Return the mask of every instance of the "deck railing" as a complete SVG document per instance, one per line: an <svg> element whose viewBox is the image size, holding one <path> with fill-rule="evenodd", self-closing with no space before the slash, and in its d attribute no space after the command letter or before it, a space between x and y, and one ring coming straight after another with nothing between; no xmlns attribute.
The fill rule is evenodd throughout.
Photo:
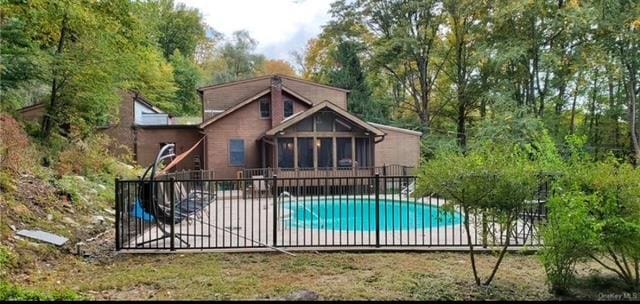
<svg viewBox="0 0 640 304"><path fill-rule="evenodd" d="M449 247L466 248L468 244L466 233L462 224L464 211L459 207L445 208L446 200L433 196L418 197L414 194L416 178L412 176L377 176L286 178L274 176L260 178L228 179L170 179L141 182L136 180L116 180L116 250L137 250L232 249L263 248L368 248L372 249L384 247L436 248ZM541 245L537 227L546 220L545 202L548 185L544 182L525 207L520 211L516 226L510 235L506 235L499 222L490 215L471 213L469 217L472 245L485 248L502 245L508 238L513 248L534 247Z"/></svg>
<svg viewBox="0 0 640 304"><path fill-rule="evenodd" d="M372 176L376 174L383 176L411 176L415 174L415 168L413 167L394 164L374 167L332 167L310 168L249 168L241 170L241 174L238 178L251 178L257 176L270 177L274 175L282 177L298 177L302 178L321 177L349 177Z"/></svg>

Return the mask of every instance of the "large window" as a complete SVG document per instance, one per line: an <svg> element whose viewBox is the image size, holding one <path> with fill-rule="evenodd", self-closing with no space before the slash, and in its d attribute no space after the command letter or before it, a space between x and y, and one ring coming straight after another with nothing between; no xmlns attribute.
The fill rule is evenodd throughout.
<svg viewBox="0 0 640 304"><path fill-rule="evenodd" d="M298 168L314 168L314 160L313 155L314 153L313 138L301 138L303 137L297 139L298 153Z"/></svg>
<svg viewBox="0 0 640 304"><path fill-rule="evenodd" d="M324 111L322 111L316 114L316 131L324 132L329 131L333 131L333 122L334 116L332 112Z"/></svg>
<svg viewBox="0 0 640 304"><path fill-rule="evenodd" d="M260 106L260 114L261 118L270 118L271 116L271 107L270 98L266 96L264 97L263 97L259 100Z"/></svg>
<svg viewBox="0 0 640 304"><path fill-rule="evenodd" d="M333 138L318 138L316 142L318 159L318 169L325 168L333 168Z"/></svg>
<svg viewBox="0 0 640 304"><path fill-rule="evenodd" d="M352 159L352 138L336 138L336 143L337 163L338 167L352 167L353 160Z"/></svg>
<svg viewBox="0 0 640 304"><path fill-rule="evenodd" d="M371 142L369 138L355 138L356 150L356 163L357 167L368 167L372 166L371 146Z"/></svg>
<svg viewBox="0 0 640 304"><path fill-rule="evenodd" d="M294 149L293 138L278 138L278 167L283 168L294 168Z"/></svg>
<svg viewBox="0 0 640 304"><path fill-rule="evenodd" d="M313 117L308 117L297 124L296 129L299 132L312 132L313 130L313 121L314 123Z"/></svg>
<svg viewBox="0 0 640 304"><path fill-rule="evenodd" d="M293 115L294 110L293 105L293 101L289 99L285 99L284 102L284 116L285 118L290 116Z"/></svg>
<svg viewBox="0 0 640 304"><path fill-rule="evenodd" d="M340 132L347 132L352 131L352 128L350 124L343 120L338 118L336 118L335 121L335 131Z"/></svg>
<svg viewBox="0 0 640 304"><path fill-rule="evenodd" d="M245 151L244 140L240 139L231 139L229 145L229 151L230 165L233 166L244 166L245 164Z"/></svg>

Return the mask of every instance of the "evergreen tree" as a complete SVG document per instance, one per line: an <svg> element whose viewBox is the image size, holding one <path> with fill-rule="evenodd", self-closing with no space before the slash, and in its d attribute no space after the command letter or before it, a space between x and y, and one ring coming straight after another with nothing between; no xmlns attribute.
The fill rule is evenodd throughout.
<svg viewBox="0 0 640 304"><path fill-rule="evenodd" d="M357 43L343 40L332 54L336 67L328 73L329 86L330 85L350 90L348 105L348 110L353 113L367 120L372 120L379 121L384 114L380 107L373 107L372 94L358 56L359 46Z"/></svg>

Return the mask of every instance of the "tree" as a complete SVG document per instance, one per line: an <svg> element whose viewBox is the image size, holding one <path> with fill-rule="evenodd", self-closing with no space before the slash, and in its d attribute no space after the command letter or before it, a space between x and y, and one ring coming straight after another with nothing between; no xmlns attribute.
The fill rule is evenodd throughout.
<svg viewBox="0 0 640 304"><path fill-rule="evenodd" d="M264 56L254 53L257 43L249 34L247 31L235 31L230 40L226 41L221 47L217 65L220 68L212 72L212 78L214 83L220 83L249 78L255 76L264 60Z"/></svg>
<svg viewBox="0 0 640 304"><path fill-rule="evenodd" d="M489 285L495 276L510 244L512 233L518 221L518 215L526 206L526 201L532 199L538 186L536 166L523 151L515 146L505 145L497 147L486 144L479 148L471 150L464 154L454 150L438 153L437 157L420 168L416 190L418 195L426 195L435 194L446 199L446 206L458 206L463 213L463 223L467 237L467 241L474 280L477 285ZM483 283L477 270L471 231L471 223L483 225L477 228L495 238L505 235L505 240L498 241L501 248L497 260L489 277ZM489 225L499 227L492 233L486 229Z"/></svg>
<svg viewBox="0 0 640 304"><path fill-rule="evenodd" d="M46 71L43 67L47 64L46 59L46 55L31 38L25 21L10 14L9 18L1 23L0 34L0 52L2 55L2 62L0 65L0 93L3 101L0 109L5 110L13 110L23 106L39 102L39 98L43 96L45 85L41 82L45 79Z"/></svg>
<svg viewBox="0 0 640 304"><path fill-rule="evenodd" d="M197 46L206 39L206 33L201 14L197 9L188 8L184 3L174 4L174 0L161 0L157 3L159 11L157 15L158 25L158 42L163 52L164 56L168 61L177 49L185 57L193 60Z"/></svg>
<svg viewBox="0 0 640 304"><path fill-rule="evenodd" d="M447 14L447 25L450 31L446 38L447 49L451 50L451 55L445 59L449 62L443 70L451 82L456 102L457 117L456 121L458 142L461 148L465 151L467 143L467 132L466 128L468 117L477 107L482 97L479 80L480 70L480 61L482 54L478 50L481 39L485 36L483 31L486 27L486 20L481 19L487 15L485 3L469 0L450 0L444 2L444 8Z"/></svg>
<svg viewBox="0 0 640 304"><path fill-rule="evenodd" d="M640 115L638 109L638 104L637 100L640 93L640 83L639 79L640 69L640 29L640 4L636 1L622 1L616 2L600 1L596 1L596 7L600 13L596 21L598 26L595 32L596 37L603 47L608 51L610 55L621 68L622 80L627 102L629 126L630 130L630 139L634 152L636 165L640 164L640 127L638 122Z"/></svg>
<svg viewBox="0 0 640 304"><path fill-rule="evenodd" d="M176 49L170 59L170 62L173 67L173 75L178 88L176 94L176 98L181 108L179 112L183 114L198 115L201 110L199 99L197 92L198 85L202 77L199 68L187 58L182 55L179 50Z"/></svg>
<svg viewBox="0 0 640 304"><path fill-rule="evenodd" d="M344 41L340 43L335 51L331 53L332 60L336 65L333 69L328 72L328 84L334 86L350 90L348 106L350 112L357 114L363 118L370 121L380 121L384 119L386 113L383 105L376 105L372 98L372 93L370 89L358 55L360 47L356 42Z"/></svg>
<svg viewBox="0 0 640 304"><path fill-rule="evenodd" d="M402 102L397 105L414 113L418 116L421 130L427 134L432 119L431 114L431 103L437 81L441 74L443 66L442 60L437 60L435 54L441 51L441 41L438 35L438 31L445 21L440 1L431 0L427 1L388 1L360 0L352 3L336 6L334 15L345 16L349 18L359 18L356 22L366 27L373 37L371 47L372 65L381 69L391 78L399 84L406 95L410 98L410 102Z"/></svg>
<svg viewBox="0 0 640 304"><path fill-rule="evenodd" d="M267 59L262 62L262 66L259 69L258 75L263 75L278 74L292 76L296 76L296 73L294 69L291 64L286 61L277 59Z"/></svg>

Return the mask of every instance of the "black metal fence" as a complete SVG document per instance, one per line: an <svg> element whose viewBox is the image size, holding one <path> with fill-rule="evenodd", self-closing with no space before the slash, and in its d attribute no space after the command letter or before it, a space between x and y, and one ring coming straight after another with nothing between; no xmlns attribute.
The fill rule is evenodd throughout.
<svg viewBox="0 0 640 304"><path fill-rule="evenodd" d="M489 215L470 213L466 218L461 208L447 205L445 200L434 196L418 197L414 195L416 178L412 176L374 176L361 177L263 178L229 179L174 179L146 182L121 180L116 181L116 250L152 249L169 250L194 249L220 249L317 247L353 248L400 247L466 247L469 243L481 247L501 246L508 240L512 247L539 246L538 227L546 218L545 200L547 187L546 182L518 214L516 225L508 235L498 220ZM468 239L463 223L469 221L470 235Z"/></svg>

